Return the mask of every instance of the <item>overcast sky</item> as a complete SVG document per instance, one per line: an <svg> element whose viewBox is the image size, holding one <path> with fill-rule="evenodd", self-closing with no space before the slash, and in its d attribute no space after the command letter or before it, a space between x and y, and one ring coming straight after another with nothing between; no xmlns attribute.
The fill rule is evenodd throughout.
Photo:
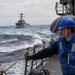
<svg viewBox="0 0 75 75"><path fill-rule="evenodd" d="M50 24L54 19L58 17L56 14L55 9L55 2L60 0L0 0L0 26L11 25L13 25L14 26L16 22L21 18L19 17L20 13L23 13L24 15L24 19L26 22L32 24L30 25L43 24Z"/></svg>

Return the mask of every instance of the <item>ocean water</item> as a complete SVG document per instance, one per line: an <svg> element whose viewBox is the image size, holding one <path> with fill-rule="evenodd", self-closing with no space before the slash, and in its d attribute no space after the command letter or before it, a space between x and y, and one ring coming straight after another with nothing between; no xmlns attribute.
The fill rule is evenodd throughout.
<svg viewBox="0 0 75 75"><path fill-rule="evenodd" d="M5 70L6 67L10 65L16 60L24 53L25 49L27 49L27 47L32 47L37 44L42 45L42 41L46 41L44 42L49 43L52 37L55 41L57 39L55 34L51 33L49 27L51 26L49 25L32 25L31 27L27 28L17 28L14 26L1 26L0 29L0 70ZM24 70L25 60L23 59L21 60L20 60L17 64L7 71L7 74L10 75L24 75Z"/></svg>

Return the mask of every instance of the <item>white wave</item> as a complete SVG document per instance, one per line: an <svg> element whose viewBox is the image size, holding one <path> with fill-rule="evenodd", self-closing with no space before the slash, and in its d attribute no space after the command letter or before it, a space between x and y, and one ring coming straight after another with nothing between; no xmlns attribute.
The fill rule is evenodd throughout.
<svg viewBox="0 0 75 75"><path fill-rule="evenodd" d="M10 44L5 44L5 45L0 47L0 52L11 52L17 50L26 48L25 49L28 47L32 47L37 44L42 44L42 41L38 39L35 40L31 43L25 42L19 43L21 44L15 43L17 44L12 44L8 45Z"/></svg>
<svg viewBox="0 0 75 75"><path fill-rule="evenodd" d="M38 44L42 44L42 41L38 39L34 40L35 42L32 44L34 45Z"/></svg>
<svg viewBox="0 0 75 75"><path fill-rule="evenodd" d="M19 40L16 38L14 39L10 39L1 41L0 43L5 43L17 41Z"/></svg>
<svg viewBox="0 0 75 75"><path fill-rule="evenodd" d="M32 36L34 37L32 38L36 38L41 39L41 37L37 34L36 34Z"/></svg>

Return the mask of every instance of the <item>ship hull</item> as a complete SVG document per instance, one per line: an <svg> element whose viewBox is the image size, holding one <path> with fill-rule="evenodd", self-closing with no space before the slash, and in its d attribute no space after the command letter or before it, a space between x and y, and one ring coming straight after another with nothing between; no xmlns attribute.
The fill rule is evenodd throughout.
<svg viewBox="0 0 75 75"><path fill-rule="evenodd" d="M17 27L18 28L22 28L29 27L31 25L29 24L21 24L15 23Z"/></svg>
<svg viewBox="0 0 75 75"><path fill-rule="evenodd" d="M19 28L23 28L31 26L29 25L31 24L27 24L24 20L20 20L16 23L15 23L18 29Z"/></svg>

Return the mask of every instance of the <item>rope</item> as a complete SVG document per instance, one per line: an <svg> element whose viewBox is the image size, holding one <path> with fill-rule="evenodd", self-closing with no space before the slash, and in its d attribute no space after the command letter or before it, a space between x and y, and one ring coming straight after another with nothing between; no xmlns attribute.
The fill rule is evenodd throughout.
<svg viewBox="0 0 75 75"><path fill-rule="evenodd" d="M14 65L24 56L28 53L28 49L25 53L24 51L24 54L17 59L13 64L8 67L3 71L0 71L0 75L4 75L3 74L7 75L6 72L6 71L12 67Z"/></svg>
<svg viewBox="0 0 75 75"><path fill-rule="evenodd" d="M0 75L4 75L3 74L7 75L5 71L0 71Z"/></svg>
<svg viewBox="0 0 75 75"><path fill-rule="evenodd" d="M19 61L22 57L27 55L29 50L29 48L16 60L16 61L8 67L3 71L4 70L0 71L0 75L4 75L3 74L7 75L6 72L8 69L9 69ZM30 48L32 48L31 46Z"/></svg>

